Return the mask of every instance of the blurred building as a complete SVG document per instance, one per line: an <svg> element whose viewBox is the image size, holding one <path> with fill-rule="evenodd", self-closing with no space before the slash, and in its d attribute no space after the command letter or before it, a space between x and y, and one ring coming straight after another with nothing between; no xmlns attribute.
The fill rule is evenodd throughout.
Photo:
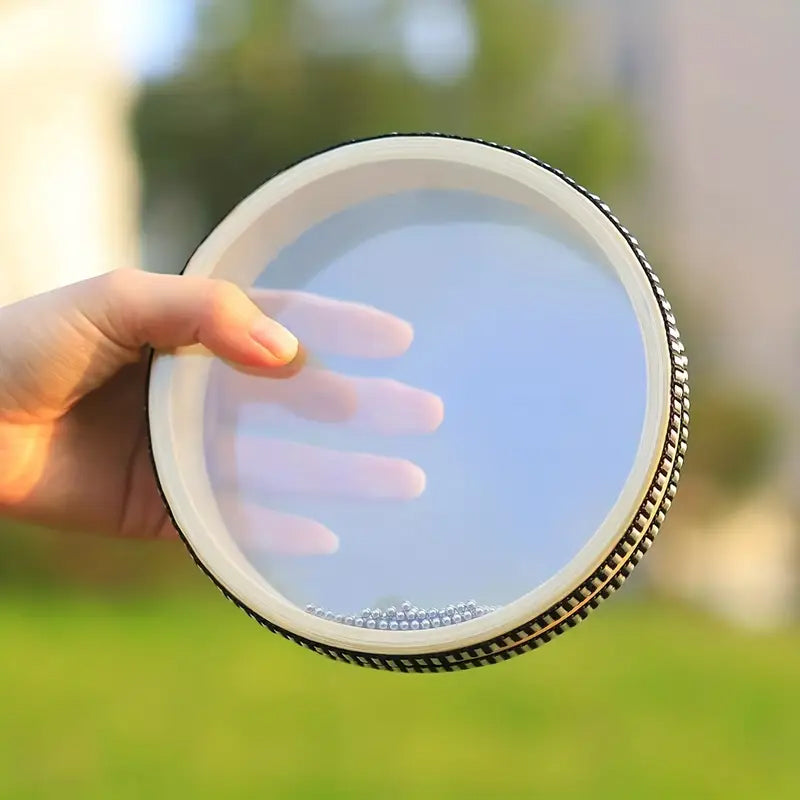
<svg viewBox="0 0 800 800"><path fill-rule="evenodd" d="M592 74L626 94L639 109L646 133L649 168L645 203L629 209L666 261L679 287L712 322L703 328L704 342L730 373L746 382L757 383L796 412L800 411L800 227L795 220L800 203L800 160L797 156L800 108L796 100L800 60L800 5L793 0L772 0L757 4L744 0L675 0L657 3L628 3L623 0L604 0L582 4L578 22Z"/></svg>
<svg viewBox="0 0 800 800"><path fill-rule="evenodd" d="M648 167L642 194L625 211L625 218L664 263L669 281L701 318L699 332L715 363L733 382L762 391L784 411L789 446L784 491L746 499L723 520L670 534L669 556L653 563L672 572L672 584L688 595L751 624L755 608L763 624L784 618L797 590L796 533L789 512L793 487L800 478L800 251L800 227L795 220L800 203L800 160L797 156L800 106L796 101L800 59L800 5L794 0L717 0L632 3L622 0L577 3L575 21L587 73L610 88L623 92L639 111L645 133Z"/></svg>
<svg viewBox="0 0 800 800"><path fill-rule="evenodd" d="M137 184L135 164L128 136L128 113L132 98L132 83L121 58L114 16L118 5L100 0L7 0L0 4L0 106L3 122L0 128L0 305L119 266L137 264Z"/></svg>

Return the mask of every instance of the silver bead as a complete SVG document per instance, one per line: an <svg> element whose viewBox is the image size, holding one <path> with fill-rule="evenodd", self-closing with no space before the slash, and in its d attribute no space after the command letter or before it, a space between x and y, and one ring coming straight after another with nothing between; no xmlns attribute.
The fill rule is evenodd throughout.
<svg viewBox="0 0 800 800"><path fill-rule="evenodd" d="M326 611L324 615L325 619L328 620L334 620L334 616L333 612L329 611Z"/></svg>
<svg viewBox="0 0 800 800"><path fill-rule="evenodd" d="M310 603L305 606L305 611L311 614L313 614L316 610L316 606Z"/></svg>
<svg viewBox="0 0 800 800"><path fill-rule="evenodd" d="M321 608L317 608L314 613L315 616L321 618L325 616L325 611Z"/></svg>
<svg viewBox="0 0 800 800"><path fill-rule="evenodd" d="M306 604L305 609L307 613L343 624L364 628L395 631L422 630L429 630L469 621L498 610L500 606L481 605L473 599L466 602L452 604L442 608L417 608L408 599L398 606L388 606L384 611L378 607L368 607L363 609L360 616L346 616L328 611L312 603Z"/></svg>

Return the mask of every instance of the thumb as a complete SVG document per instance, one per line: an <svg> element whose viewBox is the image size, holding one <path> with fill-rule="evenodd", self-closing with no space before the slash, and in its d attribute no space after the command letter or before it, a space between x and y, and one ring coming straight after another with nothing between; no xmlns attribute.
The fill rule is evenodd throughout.
<svg viewBox="0 0 800 800"><path fill-rule="evenodd" d="M60 415L82 397L106 382L125 365L141 361L143 346L166 349L201 343L218 356L243 366L258 369L274 369L293 361L298 351L298 340L277 322L265 316L246 294L230 283L205 278L161 275L137 270L120 270L20 301L0 309L0 341L5 345L0 352L0 417L23 419L50 417Z"/></svg>
<svg viewBox="0 0 800 800"><path fill-rule="evenodd" d="M119 270L69 287L75 307L104 337L124 351L132 351L138 359L141 348L148 345L156 349L168 349L200 343L219 356L245 366L260 368L284 366L298 354L297 338L276 321L264 315L242 290L229 282L205 278L156 274L135 270Z"/></svg>

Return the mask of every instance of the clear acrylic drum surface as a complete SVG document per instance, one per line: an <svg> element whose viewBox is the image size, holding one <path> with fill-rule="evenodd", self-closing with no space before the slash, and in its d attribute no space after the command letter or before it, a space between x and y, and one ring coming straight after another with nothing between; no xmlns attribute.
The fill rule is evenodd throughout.
<svg viewBox="0 0 800 800"><path fill-rule="evenodd" d="M260 305L299 336L305 352L300 370L280 379L249 374L213 358L205 387L202 446L212 490L229 535L248 563L275 592L308 613L360 626L378 610L370 627L398 630L385 609L425 609L418 617L441 625L448 607L464 603L471 616L487 614L522 597L567 566L602 526L624 489L641 444L647 401L647 361L640 322L617 270L603 250L553 205L527 205L480 191L420 186L368 197L322 218L264 260L257 277L242 284Z"/></svg>

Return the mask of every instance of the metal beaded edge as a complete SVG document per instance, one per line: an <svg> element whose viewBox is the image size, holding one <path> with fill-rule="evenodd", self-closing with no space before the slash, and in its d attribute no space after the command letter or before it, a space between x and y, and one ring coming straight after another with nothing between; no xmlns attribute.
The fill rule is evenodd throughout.
<svg viewBox="0 0 800 800"><path fill-rule="evenodd" d="M398 672L449 672L494 664L537 648L577 624L621 586L653 543L675 496L687 446L689 417L688 362L673 312L657 277L636 240L601 199L561 171L521 150L476 138L439 133L403 133L398 132L341 143L306 157L300 161L349 144L401 136L452 139L472 142L508 152L529 161L557 176L593 203L612 224L630 246L643 270L660 309L670 355L670 405L668 427L657 469L637 513L611 552L587 579L550 608L522 625L504 634L466 648L416 655L395 655L355 651L325 645L279 627L250 608L222 585L200 559L179 526L166 497L156 465L148 426L148 446L158 489L167 512L182 541L195 563L227 599L268 630L314 652L335 660L359 666ZM150 354L145 400L145 413L149 420L149 379L155 353Z"/></svg>

